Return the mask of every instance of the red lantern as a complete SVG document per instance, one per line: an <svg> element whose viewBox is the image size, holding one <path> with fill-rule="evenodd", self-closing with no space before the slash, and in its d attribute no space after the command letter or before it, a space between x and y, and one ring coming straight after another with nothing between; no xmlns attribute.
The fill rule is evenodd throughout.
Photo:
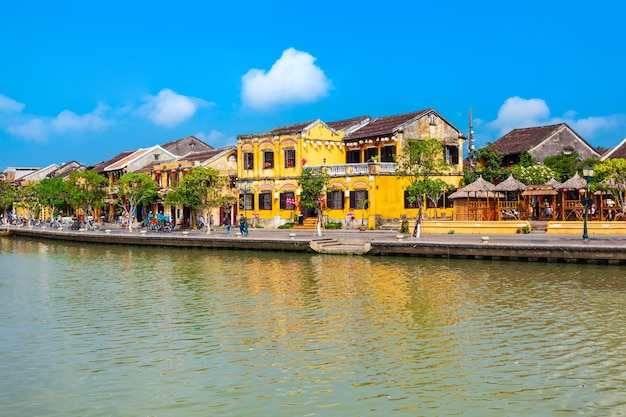
<svg viewBox="0 0 626 417"><path fill-rule="evenodd" d="M161 175L161 171L157 171L155 172L157 175Z"/></svg>

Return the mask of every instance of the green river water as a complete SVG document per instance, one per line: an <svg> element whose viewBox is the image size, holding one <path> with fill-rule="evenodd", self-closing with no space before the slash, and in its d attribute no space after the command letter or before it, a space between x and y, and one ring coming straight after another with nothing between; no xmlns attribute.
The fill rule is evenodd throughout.
<svg viewBox="0 0 626 417"><path fill-rule="evenodd" d="M622 267L611 266L429 259L396 257L363 257L235 251L212 251L70 244L0 237L0 416L353 416L626 416L626 276Z"/></svg>

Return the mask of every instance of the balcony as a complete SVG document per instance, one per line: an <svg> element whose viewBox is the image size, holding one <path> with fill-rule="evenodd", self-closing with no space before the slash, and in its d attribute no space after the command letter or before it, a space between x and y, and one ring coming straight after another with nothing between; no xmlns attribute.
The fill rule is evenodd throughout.
<svg viewBox="0 0 626 417"><path fill-rule="evenodd" d="M349 176L368 175L373 173L390 174L395 174L397 164L392 162L383 162L379 163L363 163L341 164L334 165L310 166L311 169L316 170L327 169L327 174L331 177L342 177Z"/></svg>

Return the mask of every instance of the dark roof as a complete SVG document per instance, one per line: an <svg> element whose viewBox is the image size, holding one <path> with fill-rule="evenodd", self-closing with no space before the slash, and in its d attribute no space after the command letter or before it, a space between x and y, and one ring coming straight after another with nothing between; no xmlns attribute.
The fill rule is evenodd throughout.
<svg viewBox="0 0 626 417"><path fill-rule="evenodd" d="M287 126L277 127L268 132L272 135L280 135L298 133L302 131L306 127L315 122L315 120L306 122L295 124Z"/></svg>
<svg viewBox="0 0 626 417"><path fill-rule="evenodd" d="M626 137L622 142L615 147L608 150L602 154L602 160L609 159L617 158L621 158L626 159Z"/></svg>
<svg viewBox="0 0 626 417"><path fill-rule="evenodd" d="M503 154L518 154L529 150L539 144L552 134L567 124L562 123L560 124L526 128L515 129L505 135L493 143L497 151Z"/></svg>
<svg viewBox="0 0 626 417"><path fill-rule="evenodd" d="M217 155L224 152L225 148L220 148L216 149L213 149L209 151L197 152L189 153L178 159L181 161L195 162L196 161L205 161L216 156ZM234 149L234 147L228 147Z"/></svg>
<svg viewBox="0 0 626 417"><path fill-rule="evenodd" d="M208 149L212 149L213 147L207 144L203 141L193 135L173 140L162 145L161 147L171 152L174 150L178 150L177 148L179 144L189 140L191 143L196 142L201 146L198 147L203 147Z"/></svg>
<svg viewBox="0 0 626 417"><path fill-rule="evenodd" d="M344 140L351 140L369 137L392 135L407 123L419 118L432 111L432 108L420 111L398 115L382 117L375 119L366 125L345 137Z"/></svg>
<svg viewBox="0 0 626 417"><path fill-rule="evenodd" d="M369 116L361 116L353 118L337 121L332 122L328 122L327 125L331 128L336 131L342 131L353 126L363 123L371 119Z"/></svg>
<svg viewBox="0 0 626 417"><path fill-rule="evenodd" d="M135 151L124 151L109 160L100 163L95 165L93 168L93 170L99 173L103 173L105 168L110 165L111 165L128 156L134 152Z"/></svg>

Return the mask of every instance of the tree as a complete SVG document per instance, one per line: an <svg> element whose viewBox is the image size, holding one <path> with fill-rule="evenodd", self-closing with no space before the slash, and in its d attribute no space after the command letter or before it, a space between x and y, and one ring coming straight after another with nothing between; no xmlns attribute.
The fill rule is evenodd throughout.
<svg viewBox="0 0 626 417"><path fill-rule="evenodd" d="M85 217L93 208L104 206L104 199L106 196L105 186L108 184L108 180L103 176L92 170L88 170L83 172L75 171L71 173L69 178L66 183L68 196L68 202L76 209L81 208Z"/></svg>
<svg viewBox="0 0 626 417"><path fill-rule="evenodd" d="M138 206L156 201L158 188L158 184L148 175L144 173L125 173L118 181L119 188L117 193L120 205L129 220L128 230L132 233L132 218Z"/></svg>
<svg viewBox="0 0 626 417"><path fill-rule="evenodd" d="M67 201L68 197L66 184L62 177L58 177L54 178L46 178L40 181L37 185L37 193L39 202L42 207L50 207L50 216L55 217L57 208L63 206Z"/></svg>
<svg viewBox="0 0 626 417"><path fill-rule="evenodd" d="M465 170L462 184L467 185L475 181L481 176L485 180L494 184L498 184L502 180L508 177L509 167L505 168L501 167L503 156L500 152L499 153L493 144L487 144L486 146L476 151L477 167L475 171L471 171ZM531 156L522 154L520 158L524 161L524 164L528 164L528 159L532 160ZM521 161L519 165L523 165Z"/></svg>
<svg viewBox="0 0 626 417"><path fill-rule="evenodd" d="M432 177L444 173L450 169L451 165L447 163L443 157L443 147L440 141L436 139L424 140L408 139L398 159L397 176L409 179L409 184L407 188L408 200L412 203L417 203L418 209L415 228L412 236L420 238L421 234L421 224L424 206L424 198L428 195L433 195L442 191L442 185L443 181L439 182L435 181Z"/></svg>
<svg viewBox="0 0 626 417"><path fill-rule="evenodd" d="M210 167L201 167L190 170L184 177L180 184L171 192L167 194L165 199L166 203L176 205L181 205L192 209L196 211L200 210L207 220L208 218L207 214L214 208L220 207L228 202L229 198L224 192L224 188L228 183L228 178L220 174L220 172ZM207 235L211 232L210 227L207 227Z"/></svg>
<svg viewBox="0 0 626 417"><path fill-rule="evenodd" d="M552 155L545 158L544 161L544 165L550 168L554 171L556 181L563 182L574 176L577 171L577 161L579 154L575 151L569 154Z"/></svg>
<svg viewBox="0 0 626 417"><path fill-rule="evenodd" d="M323 200L323 193L329 181L329 177L325 169L315 169L308 167L304 167L298 181L298 183L302 190L300 197L300 206L304 208L313 209L317 209L318 227L321 222L321 216Z"/></svg>
<svg viewBox="0 0 626 417"><path fill-rule="evenodd" d="M10 182L0 181L0 208L6 220L8 210L12 208L13 202L16 194L16 190L14 185Z"/></svg>
<svg viewBox="0 0 626 417"><path fill-rule="evenodd" d="M21 208L24 210L26 219L33 220L36 214L40 207L37 190L37 183L27 184L18 188L16 195L16 206Z"/></svg>
<svg viewBox="0 0 626 417"><path fill-rule="evenodd" d="M602 190L611 194L619 207L624 211L626 202L625 198L626 188L626 160L621 158L615 158L613 159L607 159L594 166L594 181L598 182L599 186Z"/></svg>

